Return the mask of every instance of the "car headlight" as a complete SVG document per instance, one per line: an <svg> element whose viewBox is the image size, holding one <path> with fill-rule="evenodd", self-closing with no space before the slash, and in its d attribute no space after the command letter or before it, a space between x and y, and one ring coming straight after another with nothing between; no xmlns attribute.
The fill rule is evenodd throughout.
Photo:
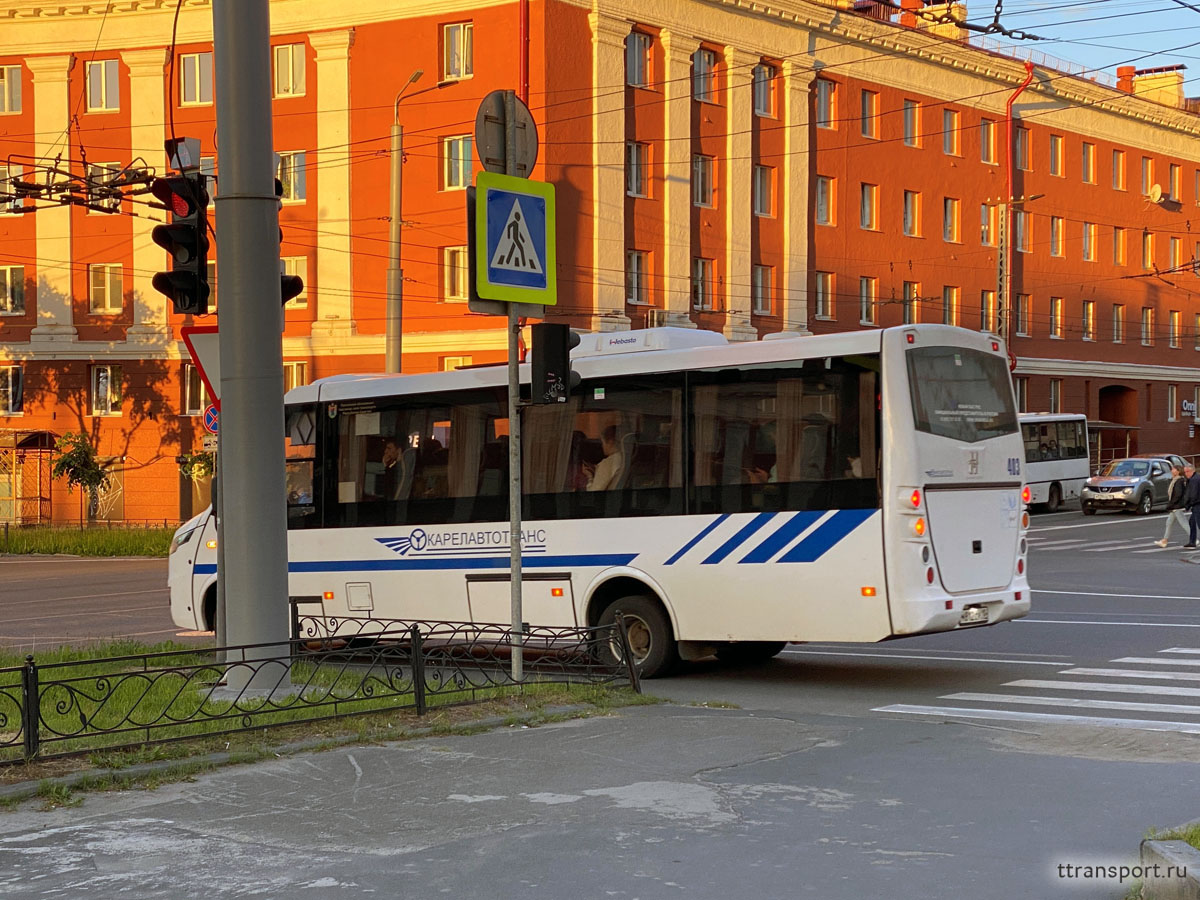
<svg viewBox="0 0 1200 900"><path fill-rule="evenodd" d="M193 535L198 529L200 525L195 525L190 528L177 532L171 543L169 554L173 554L190 540Z"/></svg>
<svg viewBox="0 0 1200 900"><path fill-rule="evenodd" d="M1133 488L1131 487L1127 487L1122 490L1122 494L1127 495L1131 494L1133 490Z"/></svg>

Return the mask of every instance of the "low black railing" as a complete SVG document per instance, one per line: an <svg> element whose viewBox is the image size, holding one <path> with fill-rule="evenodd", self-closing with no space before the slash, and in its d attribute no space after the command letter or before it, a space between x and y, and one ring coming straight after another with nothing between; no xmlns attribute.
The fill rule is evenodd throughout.
<svg viewBox="0 0 1200 900"><path fill-rule="evenodd" d="M524 690L543 684L627 686L640 690L622 619L604 628L527 628L516 641L510 628L500 625L297 616L293 638L289 642L167 652L43 664L28 655L24 666L0 669L0 764L206 737L348 716L410 709L422 716L432 706L445 707L494 697L505 688ZM519 643L524 668L519 682L511 678L513 648Z"/></svg>

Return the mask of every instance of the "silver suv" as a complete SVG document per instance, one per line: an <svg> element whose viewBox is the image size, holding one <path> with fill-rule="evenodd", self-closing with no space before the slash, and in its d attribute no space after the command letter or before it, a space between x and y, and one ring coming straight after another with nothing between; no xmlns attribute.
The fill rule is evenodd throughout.
<svg viewBox="0 0 1200 900"><path fill-rule="evenodd" d="M1171 476L1169 459L1156 457L1132 457L1111 461L1097 475L1087 479L1081 491L1081 504L1084 515L1093 515L1097 509L1116 509L1133 510L1142 515L1149 514L1156 505L1162 505L1167 502Z"/></svg>

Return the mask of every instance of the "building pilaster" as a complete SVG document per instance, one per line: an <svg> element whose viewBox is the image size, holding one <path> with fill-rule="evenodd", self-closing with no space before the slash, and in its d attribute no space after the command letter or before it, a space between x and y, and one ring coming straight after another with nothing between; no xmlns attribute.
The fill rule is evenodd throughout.
<svg viewBox="0 0 1200 900"><path fill-rule="evenodd" d="M784 162L779 171L783 189L783 243L784 249L781 300L782 331L808 333L808 299L807 292L809 263L808 252L810 214L809 187L810 153L812 146L810 125L808 121L809 97L813 75L807 67L786 59L782 66L784 131L785 139Z"/></svg>
<svg viewBox="0 0 1200 900"><path fill-rule="evenodd" d="M724 202L726 217L726 281L725 286L726 312L724 334L731 341L757 340L757 329L751 325L751 255L753 212L753 96L752 65L756 58L745 52L732 47L725 47L725 64L727 104L727 128Z"/></svg>
<svg viewBox="0 0 1200 900"><path fill-rule="evenodd" d="M696 328L691 316L690 266L691 228L691 82L690 77L691 57L699 45L695 39L664 31L661 36L664 61L663 85L665 125L664 132L666 139L662 150L664 230L664 243L659 261L667 326Z"/></svg>

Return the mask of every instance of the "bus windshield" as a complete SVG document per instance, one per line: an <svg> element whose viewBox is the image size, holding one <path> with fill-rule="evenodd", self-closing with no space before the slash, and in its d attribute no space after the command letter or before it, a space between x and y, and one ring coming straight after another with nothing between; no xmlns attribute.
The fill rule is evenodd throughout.
<svg viewBox="0 0 1200 900"><path fill-rule="evenodd" d="M907 350L907 364L915 427L919 431L971 443L1014 433L1019 429L1011 382L1005 358L978 350L956 347L921 347Z"/></svg>

